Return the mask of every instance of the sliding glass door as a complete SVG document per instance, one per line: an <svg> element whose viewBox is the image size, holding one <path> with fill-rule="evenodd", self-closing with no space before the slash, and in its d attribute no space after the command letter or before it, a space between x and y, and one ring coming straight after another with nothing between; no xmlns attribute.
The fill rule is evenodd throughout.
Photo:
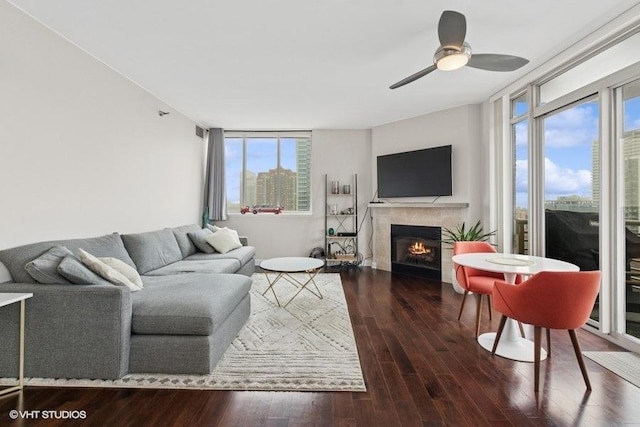
<svg viewBox="0 0 640 427"><path fill-rule="evenodd" d="M513 192L499 200L500 213L510 219L502 222L508 231L501 242L515 253L526 253L564 260L578 265L581 270L600 270L602 274L601 290L592 312L588 325L609 336L617 343L634 351L640 351L640 61L620 52L634 51L629 44L640 45L640 27L635 27L632 32L621 34L603 44L600 53L583 57L542 75L513 91L498 96L511 101L509 108L503 104L502 115L511 120L502 127L503 134L510 132L511 140L504 144L504 153L509 155L500 157L503 186ZM621 62L610 61L613 55Z"/></svg>
<svg viewBox="0 0 640 427"><path fill-rule="evenodd" d="M623 165L623 172L622 177L624 193L624 228L620 237L625 249L624 266L626 272L624 283L620 283L616 290L620 297L615 300L619 303L618 312L624 314L624 325L626 334L636 338L640 338L640 236L640 182L640 79L620 87L616 91L618 118L618 143Z"/></svg>
<svg viewBox="0 0 640 427"><path fill-rule="evenodd" d="M545 256L564 260L579 266L581 270L599 270L600 255L600 232L599 228L600 192L600 125L600 108L597 96L592 96L548 113L541 118L544 138L544 196ZM593 320L600 320L597 300L592 315Z"/></svg>

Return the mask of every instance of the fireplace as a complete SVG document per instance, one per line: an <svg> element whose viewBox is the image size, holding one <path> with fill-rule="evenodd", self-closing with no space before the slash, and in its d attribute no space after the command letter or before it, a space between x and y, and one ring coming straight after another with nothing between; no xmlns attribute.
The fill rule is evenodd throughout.
<svg viewBox="0 0 640 427"><path fill-rule="evenodd" d="M440 281L442 280L441 253L441 228L429 226L397 225L392 223L391 228L391 267L393 272L428 278Z"/></svg>

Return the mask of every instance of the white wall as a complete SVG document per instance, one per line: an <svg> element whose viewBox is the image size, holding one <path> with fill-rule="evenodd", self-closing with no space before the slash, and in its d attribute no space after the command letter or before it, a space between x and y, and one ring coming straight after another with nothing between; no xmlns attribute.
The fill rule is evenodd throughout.
<svg viewBox="0 0 640 427"><path fill-rule="evenodd" d="M159 100L5 2L0 3L0 248L49 239L92 236L114 231L137 232L199 221L203 168L204 142L194 135L194 123ZM160 109L172 112L162 118L157 114Z"/></svg>
<svg viewBox="0 0 640 427"><path fill-rule="evenodd" d="M371 132L367 130L313 130L312 138L312 214L245 214L230 214L229 220L216 223L238 230L241 235L248 236L250 244L257 249L256 258L263 259L280 256L307 256L313 247L324 247L324 175L328 174L330 180L336 180L346 184L354 173L358 173L358 198L359 222L363 220L367 204L372 195L370 162L371 156ZM370 221L365 219L362 232L359 237L360 241L359 251L365 256L369 253L368 244L370 233Z"/></svg>
<svg viewBox="0 0 640 427"><path fill-rule="evenodd" d="M371 159L372 181L377 182L376 157L382 155L452 144L453 195L448 197L440 197L437 202L464 202L469 204L467 221L476 221L484 218L483 203L483 194L486 190L487 175L485 165L488 160L486 150L488 143L482 134L487 132L482 127L482 109L480 104L475 104L457 107L372 128L372 154ZM434 198L420 198L392 199L392 201L419 202L431 202Z"/></svg>

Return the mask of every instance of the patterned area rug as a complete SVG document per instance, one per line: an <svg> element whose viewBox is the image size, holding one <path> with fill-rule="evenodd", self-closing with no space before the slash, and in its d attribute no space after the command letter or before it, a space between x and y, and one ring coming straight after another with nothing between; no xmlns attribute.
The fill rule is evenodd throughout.
<svg viewBox="0 0 640 427"><path fill-rule="evenodd" d="M24 384L28 386L52 386L142 388L244 390L319 391L366 391L352 328L339 274L318 274L315 280L324 298L320 299L304 290L285 308L278 307L271 291L262 296L268 285L264 274L256 272L253 276L251 316L247 324L226 352L214 371L209 375L132 374L117 380L60 379L28 378ZM274 288L281 302L286 302L298 289L281 279ZM297 279L304 280L301 274Z"/></svg>
<svg viewBox="0 0 640 427"><path fill-rule="evenodd" d="M638 387L640 387L640 356L631 352L626 352L588 351L583 353L583 355L597 363Z"/></svg>

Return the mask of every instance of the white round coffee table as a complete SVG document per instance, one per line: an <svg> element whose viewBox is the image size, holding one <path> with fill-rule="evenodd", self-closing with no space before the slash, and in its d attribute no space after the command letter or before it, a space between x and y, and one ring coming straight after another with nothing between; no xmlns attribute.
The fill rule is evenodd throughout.
<svg viewBox="0 0 640 427"><path fill-rule="evenodd" d="M304 257L282 257L264 260L260 264L260 268L264 269L269 287L261 294L264 295L271 289L278 305L282 307L273 287L281 278L299 288L298 290L283 307L286 307L301 291L306 289L320 299L324 299L314 279L318 272L324 265L324 261L320 259ZM290 274L293 273L305 273L310 277L303 283ZM270 279L268 272L276 273L274 280ZM318 293L314 292L308 285L313 285Z"/></svg>

